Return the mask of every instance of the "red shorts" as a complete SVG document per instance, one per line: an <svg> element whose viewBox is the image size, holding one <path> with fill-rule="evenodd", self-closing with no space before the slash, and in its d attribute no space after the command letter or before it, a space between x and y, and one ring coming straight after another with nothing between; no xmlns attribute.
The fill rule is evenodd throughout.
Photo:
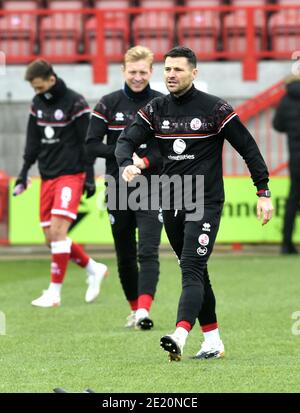
<svg viewBox="0 0 300 413"><path fill-rule="evenodd" d="M42 227L48 227L51 223L51 216L58 216L70 221L76 220L77 212L84 185L85 173L73 174L75 175L66 175L47 180L42 180L40 198L40 223Z"/></svg>

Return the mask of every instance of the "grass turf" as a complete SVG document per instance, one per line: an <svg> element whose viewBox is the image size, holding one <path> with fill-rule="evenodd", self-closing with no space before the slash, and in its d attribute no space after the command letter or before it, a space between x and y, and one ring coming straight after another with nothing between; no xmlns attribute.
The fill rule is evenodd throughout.
<svg viewBox="0 0 300 413"><path fill-rule="evenodd" d="M300 335L292 335L293 313L300 310L299 295L299 257L261 256L215 256L211 257L209 269L217 300L217 309L220 328L226 351L226 357L221 360L196 361L188 358L200 349L201 335L197 324L191 332L184 350L183 361L169 364L167 354L159 346L159 337L173 331L180 291L180 273L175 258L162 258L160 281L156 298L151 312L155 325L152 331L127 330L123 327L129 309L121 290L114 258L104 260L110 267L110 277L103 283L101 295L94 304L84 304L85 277L82 269L70 263L63 291L61 308L35 308L30 305L31 300L38 297L42 289L48 286L49 261L44 260L0 261L0 310L6 315L6 335L0 335L0 392L51 392L54 387L64 387L71 391L81 391L88 387L102 393L153 392L190 393L211 392L300 392L300 361L299 357Z"/></svg>

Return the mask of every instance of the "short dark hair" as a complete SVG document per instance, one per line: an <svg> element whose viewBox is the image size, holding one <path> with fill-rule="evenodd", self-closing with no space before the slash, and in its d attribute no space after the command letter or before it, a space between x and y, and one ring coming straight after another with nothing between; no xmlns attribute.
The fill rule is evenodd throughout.
<svg viewBox="0 0 300 413"><path fill-rule="evenodd" d="M44 80L49 79L50 76L55 75L55 73L52 66L48 61L41 59L37 59L29 64L26 70L25 76L25 80L30 82L34 79L37 78L41 78Z"/></svg>
<svg viewBox="0 0 300 413"><path fill-rule="evenodd" d="M164 59L165 59L168 57L174 58L177 57L186 57L190 65L196 68L197 64L197 59L194 52L190 49L191 48L178 46L179 47L175 47L165 54Z"/></svg>

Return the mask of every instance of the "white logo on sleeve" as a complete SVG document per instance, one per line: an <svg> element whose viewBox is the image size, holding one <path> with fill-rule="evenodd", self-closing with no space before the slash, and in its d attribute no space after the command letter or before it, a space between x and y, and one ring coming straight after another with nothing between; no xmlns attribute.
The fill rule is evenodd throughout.
<svg viewBox="0 0 300 413"><path fill-rule="evenodd" d="M203 233L203 234L200 235L198 239L199 244L203 246L207 246L209 243L209 237L208 235Z"/></svg>
<svg viewBox="0 0 300 413"><path fill-rule="evenodd" d="M206 255L208 250L207 249L205 246L203 247L201 247L197 248L197 251L198 255L202 256Z"/></svg>
<svg viewBox="0 0 300 413"><path fill-rule="evenodd" d="M176 139L173 144L173 149L176 154L181 154L185 151L186 147L186 144L184 140L180 139Z"/></svg>
<svg viewBox="0 0 300 413"><path fill-rule="evenodd" d="M49 126L46 126L44 130L45 137L48 139L52 139L55 134L55 132L53 128Z"/></svg>
<svg viewBox="0 0 300 413"><path fill-rule="evenodd" d="M64 116L64 114L62 110L61 109L57 109L54 113L54 118L59 121L60 120L62 120Z"/></svg>
<svg viewBox="0 0 300 413"><path fill-rule="evenodd" d="M192 130L199 130L201 127L202 123L200 119L198 118L193 118L190 123L190 126Z"/></svg>
<svg viewBox="0 0 300 413"><path fill-rule="evenodd" d="M210 227L212 226L208 223L203 223L202 231L205 231L210 232Z"/></svg>

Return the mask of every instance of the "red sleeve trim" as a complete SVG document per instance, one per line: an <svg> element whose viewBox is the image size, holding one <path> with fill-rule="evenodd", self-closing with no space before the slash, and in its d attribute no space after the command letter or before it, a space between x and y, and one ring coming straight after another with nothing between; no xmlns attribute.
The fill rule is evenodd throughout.
<svg viewBox="0 0 300 413"><path fill-rule="evenodd" d="M149 168L150 166L150 162L148 158L146 157L144 157L142 158L146 166L146 168Z"/></svg>

